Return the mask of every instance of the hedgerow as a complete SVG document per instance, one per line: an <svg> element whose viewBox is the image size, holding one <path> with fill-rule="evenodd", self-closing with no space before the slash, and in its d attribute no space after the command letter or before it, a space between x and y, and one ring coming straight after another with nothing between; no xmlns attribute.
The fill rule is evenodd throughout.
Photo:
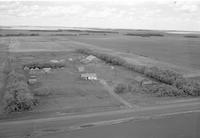
<svg viewBox="0 0 200 138"><path fill-rule="evenodd" d="M128 63L127 61L119 57L111 55L105 53L97 52L93 50L89 49L78 49L76 50L79 54L80 53L88 55L93 55L109 64L115 65L122 66L130 70L140 73L157 81L165 84L170 85L175 88L180 90L183 96L187 95L194 96L200 96L200 82L195 80L190 80L185 78L180 74L174 71L167 69L162 69L158 67L150 67L143 65L136 65Z"/></svg>
<svg viewBox="0 0 200 138"><path fill-rule="evenodd" d="M26 79L24 75L19 73L14 70L11 71L11 72L7 74L6 80L5 93L3 97L4 105L4 107L5 111L10 112L16 112L30 110L34 107L33 106L37 104L37 100L34 97L30 91L30 90L26 81Z"/></svg>

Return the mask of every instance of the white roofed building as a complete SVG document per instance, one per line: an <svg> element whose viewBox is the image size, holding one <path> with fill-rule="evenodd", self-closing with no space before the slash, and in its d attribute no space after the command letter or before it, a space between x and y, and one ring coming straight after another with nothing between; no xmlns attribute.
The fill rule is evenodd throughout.
<svg viewBox="0 0 200 138"><path fill-rule="evenodd" d="M81 74L81 78L85 79L86 80L97 80L97 75L94 73L83 73L85 74Z"/></svg>

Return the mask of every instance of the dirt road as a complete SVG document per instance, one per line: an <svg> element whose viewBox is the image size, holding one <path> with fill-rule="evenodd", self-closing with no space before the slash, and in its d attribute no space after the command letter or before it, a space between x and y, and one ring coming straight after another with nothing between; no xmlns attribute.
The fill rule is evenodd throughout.
<svg viewBox="0 0 200 138"><path fill-rule="evenodd" d="M99 81L109 93L109 94L117 100L128 108L133 108L133 106L121 97L117 94L115 93L113 89L109 86L105 80L101 79L99 79Z"/></svg>
<svg viewBox="0 0 200 138"><path fill-rule="evenodd" d="M25 120L13 121L0 121L0 136L3 138L20 138L29 137L33 138L52 137L58 137L62 138L67 137L79 137L80 131L82 136L87 138L94 137L95 135L93 132L94 128L96 132L96 136L97 137L104 136L109 137L108 133L104 132L107 136L103 134L105 128L111 132L116 131L116 138L120 132L122 137L122 135L127 136L126 133L133 134L129 136L138 136L132 133L132 131L137 132L144 130L146 133L150 128L154 134L158 129L155 125L151 128L150 126L154 124L158 124L157 122L160 122L159 126L161 127L161 132L168 131L169 134L173 134L175 133L188 135L188 131L190 130L190 136L194 132L193 129L199 129L198 124L199 122L200 102L196 100L189 102L185 103L181 103L171 104L148 108L140 109L136 111L131 109L125 110L114 111L97 113L81 115L63 116L59 116L52 118L42 118ZM172 118L175 117L169 125L167 118ZM139 120L142 124L135 125L134 122ZM169 128L174 127L175 124L178 129L172 130ZM183 117L188 114L190 117L187 119ZM118 129L118 126L122 126L126 128ZM182 131L179 130L179 128L183 127ZM196 126L194 126L194 122L196 122ZM179 124L177 125L177 121ZM196 118L193 117L196 116ZM99 133L102 132L102 134Z"/></svg>

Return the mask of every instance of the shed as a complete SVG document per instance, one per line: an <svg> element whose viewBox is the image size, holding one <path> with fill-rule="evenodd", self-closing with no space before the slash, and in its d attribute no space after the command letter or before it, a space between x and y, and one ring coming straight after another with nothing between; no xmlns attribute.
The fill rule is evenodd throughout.
<svg viewBox="0 0 200 138"><path fill-rule="evenodd" d="M150 85L154 83L150 80L145 80L144 82L143 80L143 85Z"/></svg>
<svg viewBox="0 0 200 138"><path fill-rule="evenodd" d="M37 81L37 79L33 78L28 80L28 84L35 84Z"/></svg>
<svg viewBox="0 0 200 138"><path fill-rule="evenodd" d="M139 76L138 76L134 79L139 83L141 84L139 85L149 85L154 83L150 80L146 78Z"/></svg>

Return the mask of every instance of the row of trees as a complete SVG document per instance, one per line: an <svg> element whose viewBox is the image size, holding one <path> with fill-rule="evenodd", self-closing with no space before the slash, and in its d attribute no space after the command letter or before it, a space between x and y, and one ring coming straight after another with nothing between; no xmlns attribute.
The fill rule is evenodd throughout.
<svg viewBox="0 0 200 138"><path fill-rule="evenodd" d="M145 75L146 76L156 80L157 81L171 86L174 87L179 90L177 95L181 95L200 96L200 82L196 80L190 80L185 78L180 74L171 70L167 69L162 69L158 67L149 67L142 65L134 65L129 63L125 60L119 57L111 55L104 53L99 52L89 49L77 49L77 52L88 55L93 55L106 62L107 63L114 65L122 66L128 69ZM172 87L165 86L170 89ZM162 88L164 87L162 86L161 86Z"/></svg>
<svg viewBox="0 0 200 138"><path fill-rule="evenodd" d="M168 96L169 97L179 96L183 96L186 94L181 90L177 89L177 88L170 85L164 84L159 84L159 83L151 85L147 85L139 86L141 85L131 84L119 83L114 89L115 93L120 94L126 93L129 92L134 93L141 92L145 92L145 93L153 95L159 97L164 97Z"/></svg>
<svg viewBox="0 0 200 138"><path fill-rule="evenodd" d="M6 82L5 87L5 91L3 99L4 101L4 108L6 112L16 112L30 110L34 107L33 106L37 104L37 99L35 99L30 90L27 83L26 78L24 75L24 74L18 72L14 69L13 68L10 72L6 72L7 74L5 82Z"/></svg>
<svg viewBox="0 0 200 138"><path fill-rule="evenodd" d="M155 33L128 33L124 35L133 36L147 37L155 36L158 37L163 37L164 35L163 34Z"/></svg>
<svg viewBox="0 0 200 138"><path fill-rule="evenodd" d="M9 37L22 36L39 36L39 34L33 33L29 34L19 33L17 34L0 34L0 37Z"/></svg>

